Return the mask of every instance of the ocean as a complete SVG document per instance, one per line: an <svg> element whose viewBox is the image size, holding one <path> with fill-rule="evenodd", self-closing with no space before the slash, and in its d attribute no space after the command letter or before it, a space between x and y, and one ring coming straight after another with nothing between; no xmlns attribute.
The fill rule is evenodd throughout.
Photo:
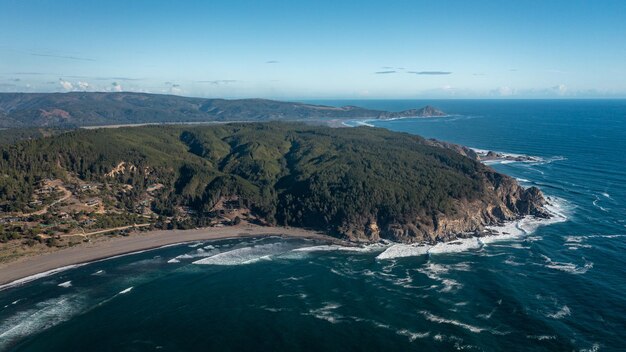
<svg viewBox="0 0 626 352"><path fill-rule="evenodd" d="M466 145L474 148L538 157L534 162L492 162L491 167L516 178L525 186L538 186L548 197L555 216L552 221L542 222L527 219L500 230L503 236L429 248L384 244L353 248L330 246L308 240L271 238L188 243L82 265L0 291L0 351L188 351L196 350L249 351L289 350L430 351L464 350L487 351L622 351L626 349L626 121L626 100L444 100L428 101L401 100L316 101L324 104L353 105L397 111L432 104L450 115L444 118L383 121L351 121L348 125L368 125Z"/></svg>

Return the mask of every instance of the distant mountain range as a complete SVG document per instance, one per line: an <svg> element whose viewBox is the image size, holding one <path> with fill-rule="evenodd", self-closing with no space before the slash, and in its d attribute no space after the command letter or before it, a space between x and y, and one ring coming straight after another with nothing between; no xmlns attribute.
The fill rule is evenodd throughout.
<svg viewBox="0 0 626 352"><path fill-rule="evenodd" d="M73 92L69 93L0 93L0 128L31 127L70 127L156 123L252 121L281 120L309 120L366 118L383 119L410 117L436 117L445 115L442 111L430 106L398 112L375 110L352 106L337 107L260 99L240 99L236 100L193 98L170 95L118 92Z"/></svg>

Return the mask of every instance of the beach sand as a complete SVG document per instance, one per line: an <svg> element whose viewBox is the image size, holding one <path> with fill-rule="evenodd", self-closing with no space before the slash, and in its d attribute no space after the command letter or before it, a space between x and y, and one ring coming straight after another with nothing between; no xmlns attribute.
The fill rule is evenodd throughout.
<svg viewBox="0 0 626 352"><path fill-rule="evenodd" d="M193 241L267 236L276 235L291 237L314 239L334 243L348 244L338 239L331 237L322 233L298 228L278 227L265 227L247 224L238 226L195 229L191 230L162 230L134 233L126 237L115 237L105 240L88 242L56 251L32 256L22 257L15 261L2 264L0 268L0 289L4 288L15 281L52 270L72 265L90 262L118 255L162 247L168 245Z"/></svg>

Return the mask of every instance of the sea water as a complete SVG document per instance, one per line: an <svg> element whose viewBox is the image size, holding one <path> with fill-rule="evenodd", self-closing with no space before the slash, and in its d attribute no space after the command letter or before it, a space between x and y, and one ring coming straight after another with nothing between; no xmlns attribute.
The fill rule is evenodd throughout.
<svg viewBox="0 0 626 352"><path fill-rule="evenodd" d="M365 121L368 125L435 138L476 148L537 157L534 162L491 162L492 168L517 178L524 186L538 186L549 198L553 220L544 223L528 218L499 229L501 236L433 246L411 246L388 243L352 248L332 246L310 240L271 238L201 242L178 245L69 268L0 291L0 350L33 351L153 351L226 350L249 351L274 350L399 350L614 351L625 350L626 301L626 101L598 100L592 101L334 101L322 103L337 105L356 105L397 111L432 104L450 115L435 119L403 119L391 121Z"/></svg>

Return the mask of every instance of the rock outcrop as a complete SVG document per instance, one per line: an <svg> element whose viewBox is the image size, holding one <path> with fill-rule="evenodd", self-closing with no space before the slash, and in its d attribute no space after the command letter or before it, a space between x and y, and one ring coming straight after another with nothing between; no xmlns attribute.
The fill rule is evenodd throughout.
<svg viewBox="0 0 626 352"><path fill-rule="evenodd" d="M530 216L541 218L549 218L550 216L543 207L546 202L542 193L537 187L531 187L526 189L519 185L516 180L507 176L495 172L487 174L485 182L486 191L484 198L472 201L456 201L454 215L444 214L439 214L428 217L419 217L402 222L385 222L386 219L370 220L364 228L353 227L345 233L350 240L361 242L376 242L382 238L398 242L411 243L425 242L430 243L453 240L459 238L485 235L485 226L496 225Z"/></svg>

